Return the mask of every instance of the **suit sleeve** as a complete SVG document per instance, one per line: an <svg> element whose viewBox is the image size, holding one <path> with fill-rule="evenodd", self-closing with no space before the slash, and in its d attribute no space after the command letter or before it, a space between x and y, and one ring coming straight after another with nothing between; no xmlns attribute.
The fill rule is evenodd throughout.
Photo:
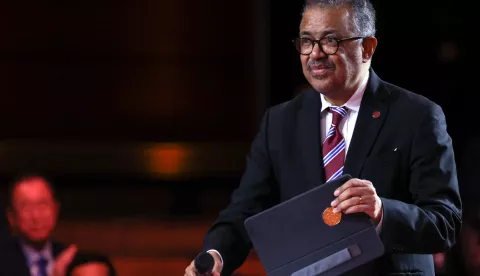
<svg viewBox="0 0 480 276"><path fill-rule="evenodd" d="M382 198L384 214L382 225L381 237L387 252L422 254L432 254L448 250L455 244L461 229L461 201L459 193L454 155L451 139L447 132L444 113L438 105L432 104L423 118L412 143L410 155L410 169L409 190L412 197L412 204L405 203L397 200Z"/></svg>
<svg viewBox="0 0 480 276"><path fill-rule="evenodd" d="M204 239L203 246L204 251L212 249L217 250L222 256L224 263L222 275L229 275L243 263L248 255L252 246L251 242L244 227L244 221L249 217L274 205L279 202L279 196L278 189L273 174L272 167L268 151L268 131L269 111L267 111L263 117L259 131L252 143L250 151L247 157L246 167L238 188L233 192L230 203L219 215L219 217L207 233Z"/></svg>

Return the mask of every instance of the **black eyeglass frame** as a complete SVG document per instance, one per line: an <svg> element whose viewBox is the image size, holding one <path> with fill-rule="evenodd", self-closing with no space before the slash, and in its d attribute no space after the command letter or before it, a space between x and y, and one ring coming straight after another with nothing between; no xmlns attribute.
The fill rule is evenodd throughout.
<svg viewBox="0 0 480 276"><path fill-rule="evenodd" d="M346 41L362 39L366 38L367 37L359 36L353 36L355 37L350 37L338 39L330 37L325 37L321 39L317 40L312 39L304 37L299 37L292 40L293 43L297 51L302 55L310 55L313 51L315 44L319 45L320 50L325 54L328 55L333 55L337 53L341 42ZM321 42L327 40L332 40L336 41L337 44L336 49L333 53L326 53L323 48L324 43L323 45ZM311 41L312 47L311 45L311 50L307 53L302 53L300 47L299 43L302 39L306 39L310 41Z"/></svg>

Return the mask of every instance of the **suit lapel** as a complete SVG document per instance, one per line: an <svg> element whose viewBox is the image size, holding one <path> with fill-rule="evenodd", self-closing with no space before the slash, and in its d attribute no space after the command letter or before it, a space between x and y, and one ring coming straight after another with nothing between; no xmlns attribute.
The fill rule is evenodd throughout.
<svg viewBox="0 0 480 276"><path fill-rule="evenodd" d="M312 182L311 188L324 182L324 174L321 150L320 131L320 118L321 102L319 93L313 90L304 91L305 97L302 107L299 112L299 132L300 138L296 141L300 141L299 147L301 151L305 171L308 180Z"/></svg>
<svg viewBox="0 0 480 276"><path fill-rule="evenodd" d="M362 100L353 135L346 158L344 169L344 173L352 175L352 177L359 177L361 171L366 160L387 116L388 110L388 106L382 101L388 94L388 92L380 88L380 80L373 70L370 70L370 78Z"/></svg>

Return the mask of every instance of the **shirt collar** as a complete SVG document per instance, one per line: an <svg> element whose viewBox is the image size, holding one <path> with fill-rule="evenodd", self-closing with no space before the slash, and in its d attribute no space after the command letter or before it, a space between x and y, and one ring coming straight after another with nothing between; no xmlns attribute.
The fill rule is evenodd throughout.
<svg viewBox="0 0 480 276"><path fill-rule="evenodd" d="M343 106L344 106L350 110L357 112L359 111L361 102L362 99L366 88L369 76L369 71L367 71L367 73L362 82L359 86L355 92L350 98ZM321 102L322 104L321 108L321 112L333 105L325 99L324 95L320 93Z"/></svg>
<svg viewBox="0 0 480 276"><path fill-rule="evenodd" d="M53 244L49 241L46 243L42 250L38 251L29 245L24 242L21 241L20 244L29 265L30 266L36 264L40 258L44 258L49 261L53 260L52 245Z"/></svg>

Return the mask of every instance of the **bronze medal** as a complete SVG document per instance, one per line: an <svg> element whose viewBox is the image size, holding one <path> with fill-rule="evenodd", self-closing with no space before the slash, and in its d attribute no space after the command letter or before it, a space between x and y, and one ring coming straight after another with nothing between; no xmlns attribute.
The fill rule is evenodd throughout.
<svg viewBox="0 0 480 276"><path fill-rule="evenodd" d="M341 222L342 213L341 212L337 213L333 213L333 211L334 207L328 207L323 213L323 219L325 223L326 224L330 226L334 226Z"/></svg>

